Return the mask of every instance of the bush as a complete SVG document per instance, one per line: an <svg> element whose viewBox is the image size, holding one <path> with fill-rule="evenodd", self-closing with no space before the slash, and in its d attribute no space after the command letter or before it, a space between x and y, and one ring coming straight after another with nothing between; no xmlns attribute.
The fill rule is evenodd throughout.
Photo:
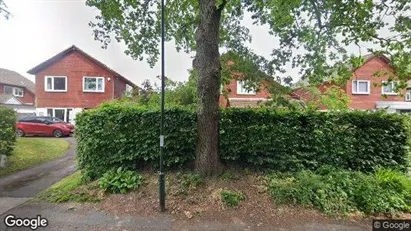
<svg viewBox="0 0 411 231"><path fill-rule="evenodd" d="M16 142L16 139L15 128L17 116L13 109L2 106L0 106L0 155L10 155L12 152Z"/></svg>
<svg viewBox="0 0 411 231"><path fill-rule="evenodd" d="M281 204L298 204L316 208L328 214L345 214L356 211L360 211L366 214L394 214L400 212L407 212L411 211L410 203L411 183L411 179L405 175L397 171L387 170L378 170L374 175L368 175L364 173L354 171L340 170L331 168L333 171L320 171L314 172L305 170L291 175L274 174L269 176L269 185L270 193L276 203Z"/></svg>
<svg viewBox="0 0 411 231"><path fill-rule="evenodd" d="M364 112L281 112L264 109L230 109L221 111L220 122L220 156L226 164L239 164L246 167L284 171L315 170L324 165L329 165L345 169L372 172L379 168L399 168L403 171L408 166L407 162L410 130L409 120L406 116L395 114ZM86 111L76 117L76 136L78 140L78 150L79 165L85 175L90 178L98 178L111 167L123 167L140 169L144 167L157 168L159 156L159 137L160 115L159 111L137 106L111 103L98 108ZM184 109L175 108L166 110L165 119L165 165L169 168L182 167L195 159L196 127L196 116L194 111Z"/></svg>
<svg viewBox="0 0 411 231"><path fill-rule="evenodd" d="M99 183L100 187L106 191L110 192L111 193L121 193L123 194L130 190L137 188L143 184L143 177L135 172L136 171L126 170L121 167L120 167L116 170L110 170L103 174L103 177L100 178Z"/></svg>
<svg viewBox="0 0 411 231"><path fill-rule="evenodd" d="M227 206L232 207L237 207L240 201L245 200L245 197L243 193L239 192L225 191L221 191L220 194L222 202Z"/></svg>

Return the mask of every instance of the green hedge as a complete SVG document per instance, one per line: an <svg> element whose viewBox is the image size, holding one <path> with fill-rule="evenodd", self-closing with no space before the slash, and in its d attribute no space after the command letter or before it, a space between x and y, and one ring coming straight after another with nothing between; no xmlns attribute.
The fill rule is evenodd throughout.
<svg viewBox="0 0 411 231"><path fill-rule="evenodd" d="M249 167L266 168L282 171L297 171L303 169L316 169L321 166L328 165L350 170L369 172L381 167L405 169L408 164L409 119L405 116L394 114L363 112L324 113L318 112L284 112L250 109L230 109L221 111L220 128L220 154L223 161L228 164L234 163ZM159 149L159 133L160 115L159 111L130 105L109 104L82 113L76 117L76 136L78 140L78 155L80 168L91 178L99 177L109 169L122 166L140 168L144 166L156 167L158 163ZM183 166L195 159L196 123L195 112L182 109L168 109L165 116L165 165L170 168Z"/></svg>
<svg viewBox="0 0 411 231"><path fill-rule="evenodd" d="M17 116L13 109L2 106L0 106L0 155L9 155L12 153L16 140L15 128Z"/></svg>

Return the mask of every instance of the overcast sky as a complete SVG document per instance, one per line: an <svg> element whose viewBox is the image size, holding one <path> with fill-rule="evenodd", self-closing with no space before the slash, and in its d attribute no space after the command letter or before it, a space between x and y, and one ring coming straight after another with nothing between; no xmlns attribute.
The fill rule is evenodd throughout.
<svg viewBox="0 0 411 231"><path fill-rule="evenodd" d="M26 74L28 70L72 45L76 45L80 48L137 84L148 78L153 80L160 72L160 67L156 66L152 70L147 63L133 60L124 53L124 46L114 41L110 44L107 50L101 49L101 44L93 39L92 30L87 24L94 19L97 11L85 5L85 0L4 0L13 16L8 21L0 17L0 67L16 71L34 81L33 75ZM192 62L191 55L183 53L177 53L171 44L166 45L166 75L175 80L187 80L188 76L187 69L191 68ZM250 27L253 37L252 48L258 53L268 57L275 41L268 33L265 27L252 26L251 23L247 23Z"/></svg>

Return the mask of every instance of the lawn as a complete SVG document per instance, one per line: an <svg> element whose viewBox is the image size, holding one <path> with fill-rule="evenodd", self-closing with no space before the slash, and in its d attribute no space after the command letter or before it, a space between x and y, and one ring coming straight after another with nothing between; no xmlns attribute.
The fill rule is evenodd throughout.
<svg viewBox="0 0 411 231"><path fill-rule="evenodd" d="M49 188L41 192L37 196L38 200L51 202L58 203L70 201L75 202L95 202L100 201L102 195L100 191L96 182L90 183L86 185L82 185L81 175L80 171L78 171L66 177Z"/></svg>
<svg viewBox="0 0 411 231"><path fill-rule="evenodd" d="M0 176L9 174L10 173L29 168L40 164L54 159L64 155L68 148L69 144L66 140L62 139L50 138L39 138L36 137L32 138L18 138L17 143L13 152L11 156L8 157L8 167L5 169L0 169Z"/></svg>

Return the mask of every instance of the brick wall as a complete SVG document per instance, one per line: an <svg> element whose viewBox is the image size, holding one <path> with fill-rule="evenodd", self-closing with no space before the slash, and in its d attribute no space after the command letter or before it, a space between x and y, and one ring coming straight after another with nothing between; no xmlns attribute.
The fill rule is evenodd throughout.
<svg viewBox="0 0 411 231"><path fill-rule="evenodd" d="M394 96L388 95L387 97L383 97L382 92L382 86L381 88L382 81L388 80L388 75L379 77L375 77L374 75L377 71L381 71L388 72L392 73L392 69L389 65L384 59L377 57L373 57L367 61L364 65L353 72L353 77L351 81L347 81L346 90L347 95L351 100L349 107L353 109L376 109L376 101L405 101L404 96ZM359 80L370 80L370 94L364 95L352 94L352 81L356 79Z"/></svg>
<svg viewBox="0 0 411 231"><path fill-rule="evenodd" d="M268 84L270 83L265 83L261 84L259 91L256 92L256 94L238 94L237 91L237 80L233 79L229 84L224 86L224 90L228 92L227 97L228 99L232 98L251 99L267 99L270 95L268 89L264 86L268 86L264 84ZM221 95L219 99L220 106L223 107L244 107L249 105L250 106L255 106L255 105L257 101L252 101L244 100L237 104L237 103L233 104L223 96Z"/></svg>
<svg viewBox="0 0 411 231"><path fill-rule="evenodd" d="M100 104L101 102L113 99L114 95L114 85L115 79L112 73L88 59L76 51L74 51L60 60L35 75L36 83L36 99L37 97L36 107L52 107L56 108L61 107L86 108L91 108ZM44 86L45 76L67 76L67 92L45 92L45 84ZM105 92L101 93L87 92L83 92L83 76L105 77Z"/></svg>
<svg viewBox="0 0 411 231"><path fill-rule="evenodd" d="M24 90L24 92L23 97L16 97L19 101L25 104L33 104L34 106L35 101L35 97L33 93L27 90L26 88L18 86L7 85L5 86L16 87L23 88ZM5 85L0 83L0 94L3 94L4 92L4 87Z"/></svg>

